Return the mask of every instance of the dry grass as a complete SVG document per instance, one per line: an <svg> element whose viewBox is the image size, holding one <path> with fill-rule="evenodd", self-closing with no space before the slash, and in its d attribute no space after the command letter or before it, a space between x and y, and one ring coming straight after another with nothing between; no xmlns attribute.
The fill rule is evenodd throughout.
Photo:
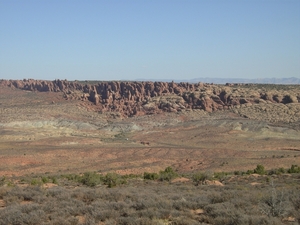
<svg viewBox="0 0 300 225"><path fill-rule="evenodd" d="M23 187L17 185L0 187L0 197L2 204L0 211L0 224L6 225L11 224L224 224L239 224L283 224L283 221L294 220L286 223L297 225L300 221L300 193L299 184L300 178L298 174L291 175L261 176L229 176L224 181L225 186L203 185L195 186L192 182L178 183L150 181L135 178L127 179L127 184L123 184L113 188L107 188L105 184L91 188L77 183L65 183L65 176L58 176L59 186L45 188L41 186L31 185ZM274 206L279 213L272 214ZM261 185L250 185L254 181Z"/></svg>

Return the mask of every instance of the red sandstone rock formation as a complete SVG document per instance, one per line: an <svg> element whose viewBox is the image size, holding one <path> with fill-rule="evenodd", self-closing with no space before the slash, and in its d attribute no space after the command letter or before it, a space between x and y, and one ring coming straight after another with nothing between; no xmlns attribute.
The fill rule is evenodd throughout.
<svg viewBox="0 0 300 225"><path fill-rule="evenodd" d="M220 85L197 83L193 84L183 82L179 83L169 82L119 82L115 81L107 82L100 82L96 84L90 84L87 82L71 82L64 80L45 81L41 80L0 80L0 86L6 86L30 91L49 92L63 92L66 99L75 99L93 102L99 111L106 112L119 112L124 116L128 116L159 113L163 111L172 112L176 112L188 109L202 109L209 112L217 110L226 109L232 106L249 103L250 104L257 103L261 101L268 101L276 103L298 103L300 100L300 93L278 93L258 91L254 92L245 92L245 90L239 89L242 85L238 85L228 84L224 86Z"/></svg>

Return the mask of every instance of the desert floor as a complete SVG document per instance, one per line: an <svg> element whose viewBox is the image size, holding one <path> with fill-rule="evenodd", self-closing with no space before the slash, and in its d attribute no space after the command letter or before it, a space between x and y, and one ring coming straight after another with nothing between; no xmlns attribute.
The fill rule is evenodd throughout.
<svg viewBox="0 0 300 225"><path fill-rule="evenodd" d="M260 119L254 119L250 116L241 116L241 109L236 109L209 113L202 110L193 110L176 113L165 113L127 118L122 118L110 113L100 113L95 111L92 106L77 100L64 100L62 93L48 92L30 92L1 86L0 93L0 176L15 176L33 173L58 173L94 171L107 172L116 172L122 174L137 174L145 172L157 172L170 165L179 172L198 171L231 171L254 169L258 163L264 165L266 169L283 167L288 168L293 164L300 164L300 126L296 123L272 123L259 112Z"/></svg>

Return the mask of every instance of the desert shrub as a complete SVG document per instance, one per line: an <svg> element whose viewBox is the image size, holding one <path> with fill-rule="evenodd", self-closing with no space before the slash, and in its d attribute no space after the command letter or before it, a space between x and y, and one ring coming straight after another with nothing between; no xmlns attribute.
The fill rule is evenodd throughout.
<svg viewBox="0 0 300 225"><path fill-rule="evenodd" d="M250 225L254 224L265 225L282 225L282 221L280 219L276 218L272 218L264 216L260 216L252 215L250 216L243 213L241 214L234 212L229 214L221 216L220 216L211 220L211 223L217 225Z"/></svg>
<svg viewBox="0 0 300 225"><path fill-rule="evenodd" d="M44 176L41 178L42 182L43 184L44 182L44 184L49 182L49 178Z"/></svg>
<svg viewBox="0 0 300 225"><path fill-rule="evenodd" d="M242 172L240 171L234 171L234 175L242 175Z"/></svg>
<svg viewBox="0 0 300 225"><path fill-rule="evenodd" d="M4 176L0 178L0 186L3 186L4 185L6 180L5 176Z"/></svg>
<svg viewBox="0 0 300 225"><path fill-rule="evenodd" d="M42 181L36 178L34 178L30 181L30 185L42 185Z"/></svg>
<svg viewBox="0 0 300 225"><path fill-rule="evenodd" d="M149 180L155 180L159 178L159 175L156 173L152 173L144 172L144 174L143 178Z"/></svg>
<svg viewBox="0 0 300 225"><path fill-rule="evenodd" d="M92 187L93 187L100 184L103 178L102 175L98 174L95 172L85 172L82 177L77 177L76 175L74 179L78 180L80 182L85 185Z"/></svg>
<svg viewBox="0 0 300 225"><path fill-rule="evenodd" d="M0 225L15 224L28 224L37 225L42 223L40 222L46 221L47 217L44 211L40 210L38 206L33 206L26 205L22 206L18 205L14 205L1 210L0 211Z"/></svg>
<svg viewBox="0 0 300 225"><path fill-rule="evenodd" d="M214 218L228 214L228 211L231 210L235 210L233 206L229 204L225 204L222 202L218 203L213 203L205 206L204 209L207 214L211 217Z"/></svg>
<svg viewBox="0 0 300 225"><path fill-rule="evenodd" d="M290 169L287 170L288 173L300 173L300 167L299 167L296 165L292 165Z"/></svg>
<svg viewBox="0 0 300 225"><path fill-rule="evenodd" d="M182 217L178 217L173 219L172 220L169 224L174 225L194 225L199 224L199 222L195 220L181 216Z"/></svg>
<svg viewBox="0 0 300 225"><path fill-rule="evenodd" d="M283 174L287 171L285 169L281 167L282 168L275 169L271 169L268 173L268 175L274 175L272 174L278 175Z"/></svg>
<svg viewBox="0 0 300 225"><path fill-rule="evenodd" d="M27 213L27 214L33 211L37 211L41 209L40 208L39 204L34 203L30 203L30 204L19 205L21 206L19 208L22 213Z"/></svg>
<svg viewBox="0 0 300 225"><path fill-rule="evenodd" d="M78 187L80 188L76 188L71 194L71 197L79 200L85 203L87 203L89 204L94 201L97 200L98 196L98 191L93 189L82 187Z"/></svg>
<svg viewBox="0 0 300 225"><path fill-rule="evenodd" d="M209 223L210 224L225 225L229 225L233 224L235 225L262 224L260 223L253 223L251 222L251 218L256 215L251 215L251 211L248 215L246 212L247 210L249 213L249 208L240 208L234 204L233 205L231 201L230 202L226 202L213 204L210 204L204 207L204 208L206 212L209 217L205 219L207 219ZM246 201L246 199L243 200Z"/></svg>
<svg viewBox="0 0 300 225"><path fill-rule="evenodd" d="M10 207L0 211L0 225L15 224L25 224L22 222L26 219L24 217L25 215L28 219L28 215L24 214L16 207L12 208L13 207Z"/></svg>
<svg viewBox="0 0 300 225"><path fill-rule="evenodd" d="M211 203L210 199L207 194L207 193L203 194L193 197L188 201L193 203L193 209L202 208Z"/></svg>
<svg viewBox="0 0 300 225"><path fill-rule="evenodd" d="M42 176L41 178L41 182L44 183L49 183L58 184L58 176L50 175L52 176ZM62 174L60 177L64 177Z"/></svg>
<svg viewBox="0 0 300 225"><path fill-rule="evenodd" d="M181 198L183 199L173 201L172 204L172 208L176 209L177 210L195 209L197 208L197 206L195 202L193 201L189 201L184 198Z"/></svg>
<svg viewBox="0 0 300 225"><path fill-rule="evenodd" d="M260 175L264 175L266 172L264 166L259 164L258 166L257 164L257 166L254 170L253 172Z"/></svg>
<svg viewBox="0 0 300 225"><path fill-rule="evenodd" d="M47 223L43 223L43 225L75 225L80 224L80 225L83 223L79 223L78 219L75 217L63 218L65 217L56 217L49 220L51 221ZM91 221L87 219L86 219L85 223L82 224L97 225Z"/></svg>
<svg viewBox="0 0 300 225"><path fill-rule="evenodd" d="M125 190L121 187L114 189L103 189L102 188L101 193L98 194L100 199L102 199L109 202L118 202L125 201L129 199L131 195L132 194L128 194L126 190ZM131 200L135 201L139 198L136 197L135 199L130 199Z"/></svg>
<svg viewBox="0 0 300 225"><path fill-rule="evenodd" d="M85 207L90 203L83 202L77 199L64 199L66 200L59 201L57 202L56 207L59 207L61 212L63 216L72 216L83 215L86 211Z"/></svg>
<svg viewBox="0 0 300 225"><path fill-rule="evenodd" d="M279 174L286 173L286 170L282 167L278 168L277 170Z"/></svg>
<svg viewBox="0 0 300 225"><path fill-rule="evenodd" d="M284 192L277 189L273 181L271 181L270 185L270 189L267 195L263 197L260 205L260 209L261 213L266 215L268 216L277 217L281 217L285 215L286 215L288 208L289 208L287 202L287 197L284 193Z"/></svg>
<svg viewBox="0 0 300 225"><path fill-rule="evenodd" d="M274 186L276 193L272 193L272 181L269 187L265 176L235 177L224 186L203 185L197 186L187 183L145 182L139 179L130 180L127 185L118 185L120 180L124 180L124 176L113 174L105 176L97 174L101 185L108 181L104 177L111 179L117 184L115 188L107 188L102 185L91 186L74 184L70 181L79 182L83 178L93 178L95 172L88 175L75 175L61 176L59 182L60 186L45 189L39 186L17 187L0 186L0 199L5 199L0 211L0 225L5 224L62 224L66 225L83 224L212 224L232 224L247 225L252 224L273 225L282 224L282 219L290 216L296 218L295 224L300 223L300 200L298 180L300 176L296 174L285 176L273 176L278 186ZM173 173L173 169L165 169L162 173ZM197 209L203 209L204 213L195 214ZM250 182L257 182L255 186L249 185ZM29 204L19 204L24 200ZM284 210L276 210L278 206ZM191 178L194 174L187 174ZM80 217L85 217L82 222ZM32 178L28 177L29 183ZM43 177L34 177L40 179Z"/></svg>
<svg viewBox="0 0 300 225"><path fill-rule="evenodd" d="M46 194L48 197L52 197L56 199L63 200L70 199L71 197L71 193L67 190L65 188L61 187L57 186L59 187L55 187L48 189Z"/></svg>
<svg viewBox="0 0 300 225"><path fill-rule="evenodd" d="M271 218L266 216L258 215L250 215L248 219L248 223L245 224L249 225L247 224L252 225L253 223L253 225L257 224L262 225L282 225L282 224L281 220L280 220L276 218Z"/></svg>
<svg viewBox="0 0 300 225"><path fill-rule="evenodd" d="M117 223L115 219L108 219L105 221L105 225L116 225Z"/></svg>
<svg viewBox="0 0 300 225"><path fill-rule="evenodd" d="M123 225L154 225L158 223L154 223L151 219L147 218L143 218L129 217L121 217L120 219L119 217L118 224Z"/></svg>
<svg viewBox="0 0 300 225"><path fill-rule="evenodd" d="M252 170L247 170L246 173L248 175L250 175L254 173L254 171Z"/></svg>
<svg viewBox="0 0 300 225"><path fill-rule="evenodd" d="M6 193L4 197L3 195L4 200L8 203L19 202L24 200L25 201L32 201L39 196L44 196L44 190L42 189L38 186L29 186L25 188L15 187L14 187L7 192Z"/></svg>
<svg viewBox="0 0 300 225"><path fill-rule="evenodd" d="M228 175L228 173L226 172L215 172L213 176L214 176L214 178L220 181L224 181L224 180Z"/></svg>
<svg viewBox="0 0 300 225"><path fill-rule="evenodd" d="M137 202L132 206L135 210L140 211L138 210L143 210L147 208L146 204L148 203L149 205L149 202L145 203L145 201L141 201Z"/></svg>
<svg viewBox="0 0 300 225"><path fill-rule="evenodd" d="M82 177L76 174L65 174L60 176L63 178L65 178L69 180L80 182L82 178ZM92 172L88 172L85 174L89 174Z"/></svg>
<svg viewBox="0 0 300 225"><path fill-rule="evenodd" d="M204 173L198 172L192 175L192 179L196 186L198 186L200 183L203 184L203 182L209 178L208 174L206 173Z"/></svg>
<svg viewBox="0 0 300 225"><path fill-rule="evenodd" d="M10 188L9 187L1 186L0 189L0 199L4 199L3 198L9 190Z"/></svg>
<svg viewBox="0 0 300 225"><path fill-rule="evenodd" d="M300 202L299 187L298 190L293 190L288 193L289 202L292 204L293 210L290 211L290 214L295 218L299 225L300 223Z"/></svg>
<svg viewBox="0 0 300 225"><path fill-rule="evenodd" d="M103 184L108 186L109 188L114 187L121 184L125 184L126 182L126 177L128 176L122 176L115 173L108 173L104 176L95 172L87 172L82 175L84 176L72 175L67 175L66 177L67 179L77 181L85 185L90 187L94 187L100 184Z"/></svg>
<svg viewBox="0 0 300 225"><path fill-rule="evenodd" d="M162 181L170 181L178 176L178 174L171 168L173 167L167 167L164 171L160 171L159 174L159 180Z"/></svg>
<svg viewBox="0 0 300 225"><path fill-rule="evenodd" d="M3 197L3 199L6 205L12 205L10 204L21 203L19 202L23 201L23 199L18 197L19 196L12 196L11 195Z"/></svg>
<svg viewBox="0 0 300 225"><path fill-rule="evenodd" d="M161 219L166 219L170 218L172 213L172 209L167 207L161 207L161 208L158 213L158 218Z"/></svg>
<svg viewBox="0 0 300 225"><path fill-rule="evenodd" d="M120 216L118 212L117 211L105 208L103 209L99 209L93 214L93 218L95 218L95 221L98 222L102 221L103 222L110 219L114 219L119 217Z"/></svg>
<svg viewBox="0 0 300 225"><path fill-rule="evenodd" d="M141 178L141 175L135 174L126 174L121 176L123 177L121 178L126 179L130 179Z"/></svg>
<svg viewBox="0 0 300 225"><path fill-rule="evenodd" d="M125 184L126 182L126 180L121 176L115 173L107 173L102 179L104 184L108 186L110 188L114 187L121 184Z"/></svg>
<svg viewBox="0 0 300 225"><path fill-rule="evenodd" d="M299 190L295 191L290 192L288 196L289 196L289 198L293 205L295 209L300 211L300 197Z"/></svg>
<svg viewBox="0 0 300 225"><path fill-rule="evenodd" d="M245 221L242 220L246 220L245 219L239 215L235 213L232 213L232 215L221 215L213 219L213 224L218 225L244 225L249 224Z"/></svg>
<svg viewBox="0 0 300 225"><path fill-rule="evenodd" d="M133 217L142 218L148 218L152 220L156 218L160 218L160 211L154 208L151 208L142 210L138 211L136 211L130 215Z"/></svg>
<svg viewBox="0 0 300 225"><path fill-rule="evenodd" d="M229 190L225 190L224 187L212 186L207 186L208 189L206 193L208 199L211 204L221 203L225 202L230 201L238 195L239 194L235 191Z"/></svg>
<svg viewBox="0 0 300 225"><path fill-rule="evenodd" d="M121 215L124 214L125 216L131 214L132 214L133 210L134 212L135 210L131 208L128 207L130 207L132 203L130 201L129 204L125 202L121 201L118 202L109 202L107 205L107 207L113 210L118 211Z"/></svg>
<svg viewBox="0 0 300 225"><path fill-rule="evenodd" d="M39 186L32 187L28 186L29 187L24 188L22 194L25 201L33 201L37 202L37 200L40 200L45 198L46 197L45 190Z"/></svg>

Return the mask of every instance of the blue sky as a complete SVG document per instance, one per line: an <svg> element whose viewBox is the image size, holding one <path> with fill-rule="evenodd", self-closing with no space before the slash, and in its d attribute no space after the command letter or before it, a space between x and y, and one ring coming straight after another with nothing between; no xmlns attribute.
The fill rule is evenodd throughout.
<svg viewBox="0 0 300 225"><path fill-rule="evenodd" d="M141 78L148 79L191 79L201 77L238 78L300 77L300 0L184 0L99 0L95 1L89 0L0 0L0 79L17 79L30 78L51 80L55 79L82 80L133 80Z"/></svg>

